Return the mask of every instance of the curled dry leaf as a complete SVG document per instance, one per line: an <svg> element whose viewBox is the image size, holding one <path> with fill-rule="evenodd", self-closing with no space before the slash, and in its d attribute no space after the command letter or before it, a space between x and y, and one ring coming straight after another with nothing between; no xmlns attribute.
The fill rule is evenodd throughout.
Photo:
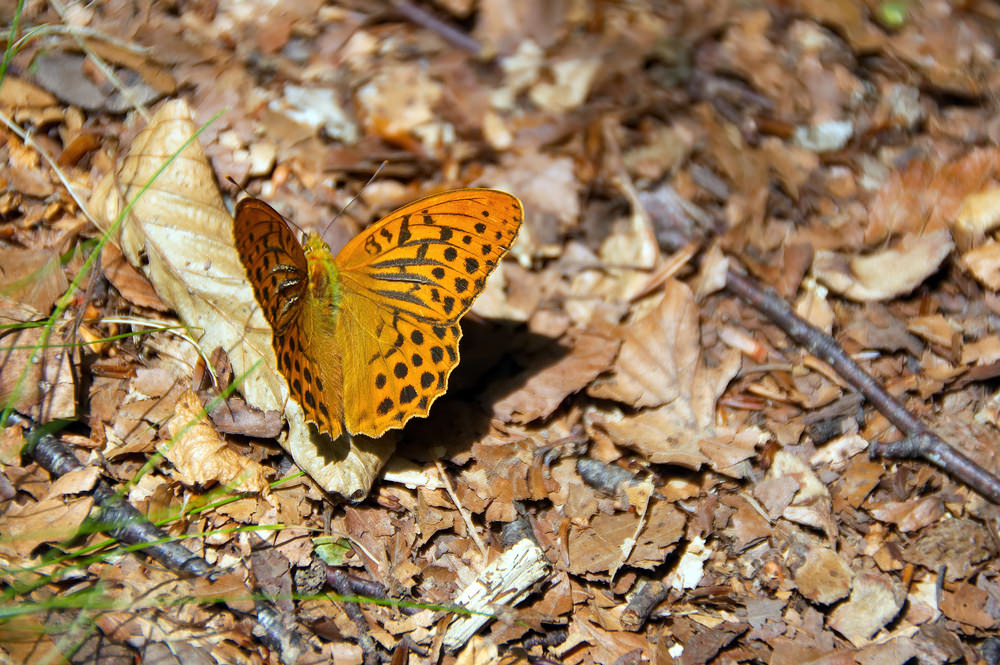
<svg viewBox="0 0 1000 665"><path fill-rule="evenodd" d="M940 230L921 236L908 236L901 241L898 247L863 256L851 256L829 251L817 251L812 269L815 277L835 292L857 301L882 301L910 292L936 271L955 246L948 231Z"/></svg>
<svg viewBox="0 0 1000 665"><path fill-rule="evenodd" d="M199 417L202 409L201 402L193 391L187 390L177 402L175 414L167 421L167 430L175 440L164 450L164 456L174 465L178 479L188 485L231 485L233 490L258 492L266 496L269 492L265 468L228 445L207 421Z"/></svg>
<svg viewBox="0 0 1000 665"><path fill-rule="evenodd" d="M822 530L832 542L838 529L832 514L832 504L830 494L827 488L815 473L803 461L784 450L779 450L775 455L767 474L767 479L773 481L785 478L795 479L799 487L781 513L782 517L796 523Z"/></svg>
<svg viewBox="0 0 1000 665"><path fill-rule="evenodd" d="M290 431L283 444L298 464L327 491L356 498L364 495L394 447L389 439L374 441L357 437L333 442L309 431L299 405L288 399L288 388L277 370L271 343L271 331L260 311L233 244L231 217L215 184L211 167L197 141L180 150L196 129L186 102L179 100L162 105L146 129L136 137L116 172L104 176L90 202L90 209L105 231L112 230L112 242L118 245L129 262L144 273L161 297L193 331L203 349L208 352L220 346L228 352L235 374L243 379L239 387L249 404L264 410L284 410ZM179 150L177 157L160 174L117 228L111 227L121 211L153 177L156 171Z"/></svg>
<svg viewBox="0 0 1000 665"><path fill-rule="evenodd" d="M956 214L953 228L958 238L962 239L964 248L979 244L986 233L1000 226L1000 187L992 186L985 189L968 195L963 200Z"/></svg>

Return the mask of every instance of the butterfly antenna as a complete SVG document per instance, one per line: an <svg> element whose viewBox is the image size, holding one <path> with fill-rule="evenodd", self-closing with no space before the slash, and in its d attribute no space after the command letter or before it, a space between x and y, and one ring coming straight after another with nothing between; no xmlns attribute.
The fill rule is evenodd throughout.
<svg viewBox="0 0 1000 665"><path fill-rule="evenodd" d="M347 203L334 217L323 230L323 234L342 216L360 196L366 187L370 185L387 165L387 161L383 160L373 173L369 179L361 189Z"/></svg>
<svg viewBox="0 0 1000 665"><path fill-rule="evenodd" d="M231 176L227 174L225 177L228 181L240 191L248 196L251 194Z"/></svg>

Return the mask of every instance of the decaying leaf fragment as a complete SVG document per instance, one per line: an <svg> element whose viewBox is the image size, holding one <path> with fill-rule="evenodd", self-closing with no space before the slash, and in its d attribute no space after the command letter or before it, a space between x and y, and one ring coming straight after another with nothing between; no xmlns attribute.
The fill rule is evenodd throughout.
<svg viewBox="0 0 1000 665"><path fill-rule="evenodd" d="M297 404L289 399L285 381L276 371L270 329L259 309L233 244L231 217L214 182L212 168L197 141L180 150L196 131L187 102L179 100L162 105L147 128L136 137L116 172L104 176L89 203L92 213L129 261L146 275L160 297L192 331L206 353L220 347L228 352L236 377L243 377L239 387L250 405L266 410L283 410L290 427L283 444L298 464L327 491L355 498L363 497L394 447L390 439L371 440L358 437L333 441L311 433ZM159 175L117 228L113 226L120 212L154 176L155 172L177 152L178 156Z"/></svg>
<svg viewBox="0 0 1000 665"><path fill-rule="evenodd" d="M177 438L164 450L164 455L174 466L177 475L181 482L190 485L209 485L215 483L231 486L235 491L254 491L266 496L270 492L266 478L267 470L259 463L246 457L227 444L207 421L199 418L202 408L201 402L193 391L187 390L177 404L175 414L166 424L171 436Z"/></svg>
<svg viewBox="0 0 1000 665"><path fill-rule="evenodd" d="M939 230L922 236L908 235L896 247L864 256L850 256L830 251L817 251L813 265L813 272L816 278L835 292L857 301L882 301L910 292L936 271L955 246L947 230Z"/></svg>

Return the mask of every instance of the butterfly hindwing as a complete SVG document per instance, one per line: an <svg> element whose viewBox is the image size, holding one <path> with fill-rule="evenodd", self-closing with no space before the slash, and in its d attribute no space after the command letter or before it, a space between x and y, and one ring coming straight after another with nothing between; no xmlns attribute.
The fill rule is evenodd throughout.
<svg viewBox="0 0 1000 665"><path fill-rule="evenodd" d="M349 344L354 352L344 357L344 422L349 432L376 437L390 429L401 427L410 417L426 416L434 399L446 391L450 374L458 362L458 344L461 337L459 324L433 325L414 321L399 312L357 294L347 298L350 305L343 310L338 321L336 340L338 345Z"/></svg>

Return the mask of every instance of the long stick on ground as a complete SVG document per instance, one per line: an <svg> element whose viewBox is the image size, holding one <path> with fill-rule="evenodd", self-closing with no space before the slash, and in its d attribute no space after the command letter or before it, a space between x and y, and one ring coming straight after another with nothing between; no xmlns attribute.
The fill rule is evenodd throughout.
<svg viewBox="0 0 1000 665"><path fill-rule="evenodd" d="M143 552L179 574L212 579L224 573L171 538L124 499L107 482L100 480L92 493L100 510L98 518L103 530L122 543L128 545L140 545ZM254 634L269 648L276 652L281 662L290 665L308 659L310 646L307 639L295 629L270 602L256 601L254 613L257 629ZM83 467L67 445L50 434L41 434L38 439L26 452L55 478ZM38 427L32 419L15 412L10 417L10 424L22 426L30 432Z"/></svg>
<svg viewBox="0 0 1000 665"><path fill-rule="evenodd" d="M771 289L760 285L745 275L730 269L727 274L726 288L764 314L790 337L807 350L827 363L846 381L860 393L906 436L903 440L886 443L873 442L870 455L897 459L904 458L920 458L940 468L993 502L1000 504L1000 479L942 440L892 396L870 375L853 360L833 338L799 317L789 305Z"/></svg>

